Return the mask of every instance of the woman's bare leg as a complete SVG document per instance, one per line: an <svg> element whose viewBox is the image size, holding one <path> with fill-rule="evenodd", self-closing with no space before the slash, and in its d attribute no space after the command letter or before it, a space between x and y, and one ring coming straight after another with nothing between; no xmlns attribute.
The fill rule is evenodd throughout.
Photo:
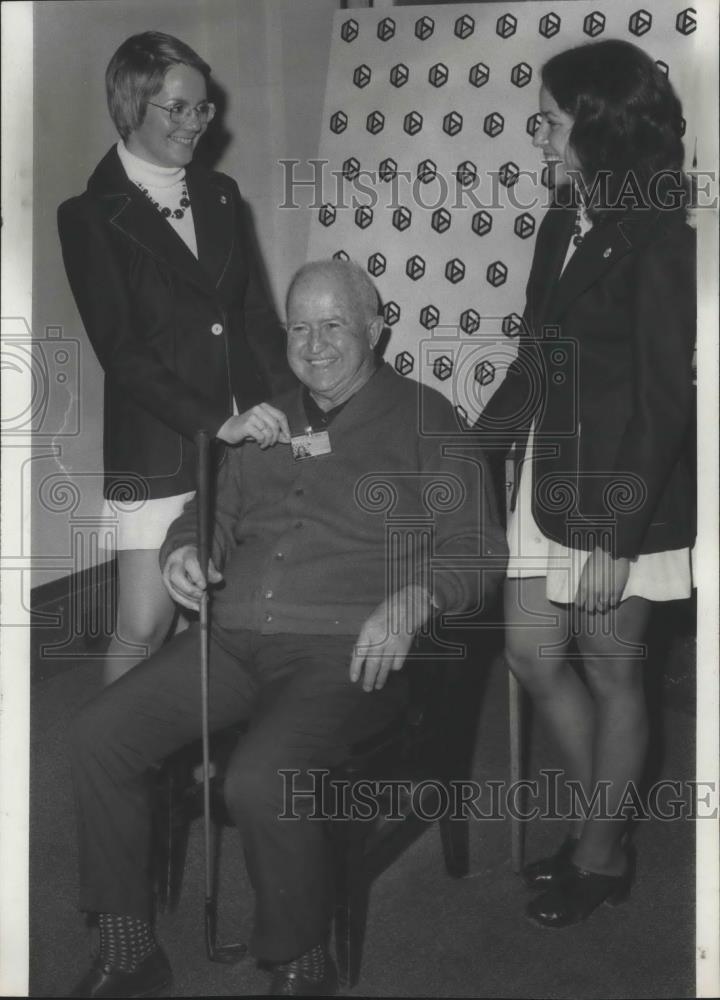
<svg viewBox="0 0 720 1000"><path fill-rule="evenodd" d="M509 667L531 697L537 712L553 737L560 752L567 779L573 779L585 787L590 783L593 767L594 712L591 694L565 657L572 632L569 606L551 603L545 596L546 578L526 579L508 579L505 584L506 658ZM577 820L572 825L574 835L579 836L583 822Z"/></svg>
<svg viewBox="0 0 720 1000"><path fill-rule="evenodd" d="M107 685L116 680L134 666L160 648L172 626L176 611L176 606L168 594L162 581L158 560L158 551L147 549L121 550L117 554L118 588L118 601L115 632L108 648L104 670L104 679Z"/></svg>

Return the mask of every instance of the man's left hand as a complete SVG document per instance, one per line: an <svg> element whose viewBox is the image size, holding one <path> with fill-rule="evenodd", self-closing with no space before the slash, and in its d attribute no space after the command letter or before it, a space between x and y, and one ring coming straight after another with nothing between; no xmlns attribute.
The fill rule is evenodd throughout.
<svg viewBox="0 0 720 1000"><path fill-rule="evenodd" d="M429 618L432 606L430 597L425 589L415 584L402 589L381 603L364 623L354 648L350 668L350 680L357 683L361 676L363 689L368 692L383 687L390 671L401 669L416 633Z"/></svg>

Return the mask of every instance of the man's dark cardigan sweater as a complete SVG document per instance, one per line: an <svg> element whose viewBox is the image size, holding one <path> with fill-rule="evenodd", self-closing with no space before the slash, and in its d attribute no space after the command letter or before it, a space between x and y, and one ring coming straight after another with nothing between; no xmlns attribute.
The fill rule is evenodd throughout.
<svg viewBox="0 0 720 1000"><path fill-rule="evenodd" d="M486 592L502 577L507 546L496 513L483 455L459 430L452 408L443 396L383 366L344 406L329 426L332 453L295 462L288 446L280 444L263 451L252 442L228 451L219 473L212 556L225 581L213 594L213 619L220 627L278 633L355 635L381 601L405 584L426 584L440 610L453 613L480 607ZM173 549L196 542L196 506L193 500L170 528L160 556L162 566ZM293 434L302 433L307 423L300 388L273 399L273 404L286 413ZM431 549L420 555L423 537Z"/></svg>

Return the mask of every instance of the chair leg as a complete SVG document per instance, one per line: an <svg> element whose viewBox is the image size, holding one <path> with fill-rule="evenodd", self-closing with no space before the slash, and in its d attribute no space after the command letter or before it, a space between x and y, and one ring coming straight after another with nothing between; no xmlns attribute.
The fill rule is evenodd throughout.
<svg viewBox="0 0 720 1000"><path fill-rule="evenodd" d="M469 821L467 817L457 818L444 816L439 819L439 824L444 860L447 873L451 876L457 878L467 877L470 869L469 846Z"/></svg>
<svg viewBox="0 0 720 1000"><path fill-rule="evenodd" d="M510 780L512 785L521 780L522 776L523 727L524 706L523 701L523 692L512 672L508 670L510 765ZM514 814L511 818L511 850L513 870L518 873L522 870L524 858L524 823Z"/></svg>
<svg viewBox="0 0 720 1000"><path fill-rule="evenodd" d="M342 986L352 988L359 982L369 897L369 886L364 867L365 828L362 822L339 821L331 825L331 835L334 847L335 869L335 890L334 923L335 947L339 981Z"/></svg>
<svg viewBox="0 0 720 1000"><path fill-rule="evenodd" d="M183 795L187 787L187 778L182 763L163 767L157 779L152 854L152 867L156 906L159 913L174 912L180 900L190 829L191 818L184 807Z"/></svg>

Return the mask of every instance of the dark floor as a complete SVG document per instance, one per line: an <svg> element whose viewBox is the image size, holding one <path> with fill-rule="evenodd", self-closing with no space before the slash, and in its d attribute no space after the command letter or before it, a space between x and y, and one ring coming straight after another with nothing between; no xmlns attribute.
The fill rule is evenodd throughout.
<svg viewBox="0 0 720 1000"><path fill-rule="evenodd" d="M472 876L458 882L445 875L437 827L433 825L373 886L361 981L353 996L539 998L694 997L694 826L688 821L662 822L656 819L639 824L634 838L638 851L637 880L629 903L617 908L601 907L585 924L563 930L541 929L523 916L527 894L511 866L508 820L474 822L471 829ZM30 996L63 996L87 964L89 934L75 908L76 878L75 832L65 739L73 712L99 685L99 660L68 660L34 672L32 728ZM175 915L160 917L159 934L175 970L174 996L251 996L265 993L268 978L249 958L235 968L208 964L204 955L202 845L200 824L196 824L190 846L183 898ZM694 777L694 718L685 705L678 671L677 698L655 697L654 776L681 781ZM507 679L501 660L494 660L479 720L474 776L479 781L508 778ZM251 894L244 871L238 837L227 831L222 858L224 896L221 902L221 937L247 939L250 930ZM564 834L560 822L527 824L527 857L552 851ZM556 762L541 733L535 732L531 741L530 775Z"/></svg>

